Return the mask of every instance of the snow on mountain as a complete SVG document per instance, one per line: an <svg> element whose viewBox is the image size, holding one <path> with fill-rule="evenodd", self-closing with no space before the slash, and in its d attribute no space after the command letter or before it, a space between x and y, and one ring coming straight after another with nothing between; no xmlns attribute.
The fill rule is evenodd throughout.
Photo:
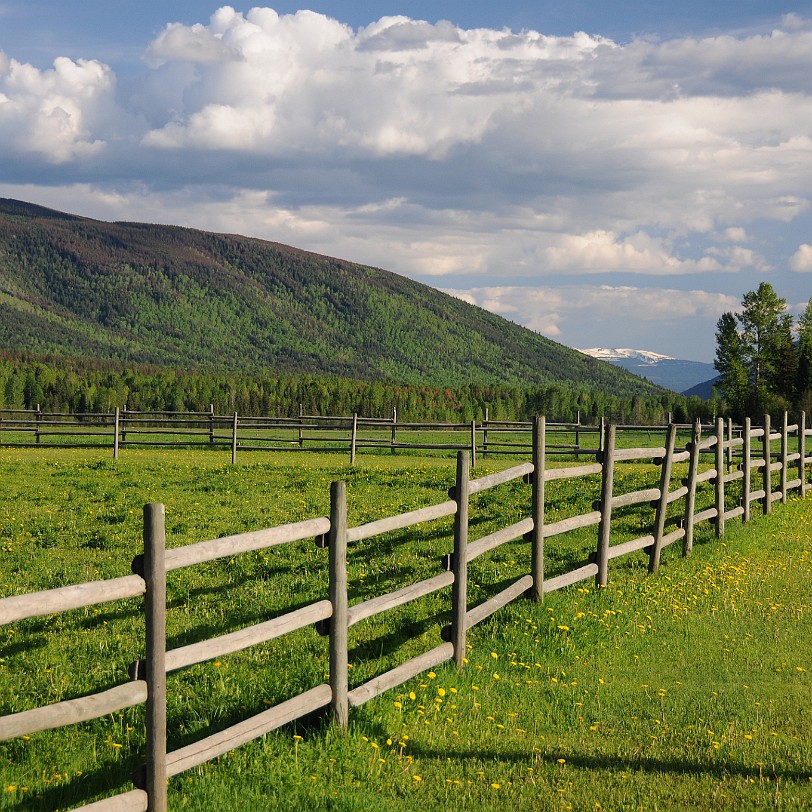
<svg viewBox="0 0 812 812"><path fill-rule="evenodd" d="M578 350L583 353L602 360L613 361L624 359L638 360L647 363L658 363L664 360L678 360L673 357L648 351L626 348L592 348Z"/></svg>
<svg viewBox="0 0 812 812"><path fill-rule="evenodd" d="M710 381L716 378L717 374L713 364L677 359L673 357L645 350L626 348L591 348L578 350L583 353L623 368L656 384L677 392L684 392L696 386Z"/></svg>

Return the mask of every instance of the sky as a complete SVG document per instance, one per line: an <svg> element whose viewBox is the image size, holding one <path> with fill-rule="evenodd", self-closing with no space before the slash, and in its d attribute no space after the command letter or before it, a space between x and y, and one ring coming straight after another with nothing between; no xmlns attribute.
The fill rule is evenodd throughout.
<svg viewBox="0 0 812 812"><path fill-rule="evenodd" d="M99 219L166 223L262 238L397 272L455 295L572 347L631 347L699 361L713 361L718 316L738 309L743 294L767 280L799 315L812 294L812 0L683 2L585 0L524 2L303 0L262 6L147 0L0 0L0 195Z"/></svg>

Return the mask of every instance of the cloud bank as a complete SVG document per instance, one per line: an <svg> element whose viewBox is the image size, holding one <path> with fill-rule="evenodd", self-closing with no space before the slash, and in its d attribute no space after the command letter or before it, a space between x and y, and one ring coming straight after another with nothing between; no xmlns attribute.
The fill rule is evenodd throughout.
<svg viewBox="0 0 812 812"><path fill-rule="evenodd" d="M771 32L664 41L641 39L621 45L597 34L547 36L539 32L460 28L448 22L432 24L403 16L385 17L359 30L309 10L283 16L268 7L241 13L226 5L195 26L170 23L145 49L144 69L125 83L118 83L114 68L97 60L59 57L45 70L0 53L0 165L7 180L0 192L36 189L36 199L59 206L60 199L82 202L91 216L156 219L267 237L426 279L573 345L631 344L632 323L651 321L651 312L670 323L675 312L707 323L701 340L711 341L717 315L758 279L788 280L790 298L804 298L796 285L812 267L809 238L812 179L812 23L794 13L777 20ZM585 341L576 332L606 306L629 323L604 321L607 338ZM669 340L645 347L678 355L675 331ZM577 308L570 305L576 283L581 291Z"/></svg>

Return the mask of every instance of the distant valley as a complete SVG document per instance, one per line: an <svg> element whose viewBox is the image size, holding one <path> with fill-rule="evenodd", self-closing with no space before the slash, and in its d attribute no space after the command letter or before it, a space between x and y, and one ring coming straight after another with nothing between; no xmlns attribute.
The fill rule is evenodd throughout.
<svg viewBox="0 0 812 812"><path fill-rule="evenodd" d="M705 398L710 396L711 382L719 375L712 363L684 360L644 350L621 348L610 349L604 348L591 348L579 350L585 354L612 364L645 378L655 384L679 393L695 394Z"/></svg>

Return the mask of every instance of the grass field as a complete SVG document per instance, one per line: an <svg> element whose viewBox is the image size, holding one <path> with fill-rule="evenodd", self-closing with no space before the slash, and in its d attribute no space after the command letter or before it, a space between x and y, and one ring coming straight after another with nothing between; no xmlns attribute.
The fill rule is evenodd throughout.
<svg viewBox="0 0 812 812"><path fill-rule="evenodd" d="M812 716L809 582L812 574L812 499L794 500L746 526L730 521L722 543L704 525L690 560L668 547L658 576L647 576L643 553L611 562L609 588L596 592L590 582L550 595L542 605L518 600L469 633L469 661L459 674L449 663L353 711L346 735L321 718L299 722L170 781L170 809L230 810L255 809L393 810L398 809L802 809L812 806ZM444 500L455 471L452 459L363 455L352 469L340 455L246 454L235 468L224 463L223 452L132 450L117 462L101 451L3 450L0 454L0 596L126 574L141 545L141 506L149 501L165 502L170 547L328 513L329 482L341 478L348 482L350 525ZM102 689L125 680L126 666L144 650L138 601L121 602L0 627L0 713L8 713ZM326 595L326 552L306 542L170 573L168 633L172 647L238 628ZM0 809L65 809L123 788L143 755L142 707L101 720L0 744ZM170 675L169 746L172 750L325 680L326 640L309 628L281 640ZM352 602L437 572L450 544L451 519L355 544L348 559ZM439 642L439 629L447 620L448 595L444 593L352 628L350 643L353 684ZM472 500L472 539L527 514L530 489L516 482ZM472 601L528 568L527 546L516 543L482 558L472 569ZM549 490L550 514L596 498L597 480ZM595 529L547 547L551 570L583 557ZM632 512L618 532L637 533L648 518ZM515 463L486 460L476 475ZM641 465L631 479L652 475Z"/></svg>

